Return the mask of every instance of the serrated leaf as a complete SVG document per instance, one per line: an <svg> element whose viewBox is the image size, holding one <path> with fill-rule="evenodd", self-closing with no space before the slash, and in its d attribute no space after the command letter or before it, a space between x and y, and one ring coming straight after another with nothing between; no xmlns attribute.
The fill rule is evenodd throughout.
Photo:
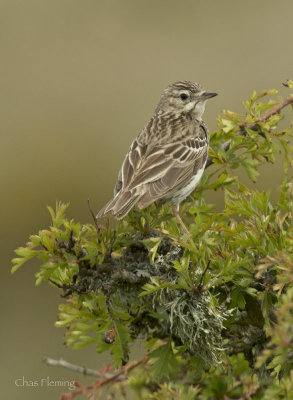
<svg viewBox="0 0 293 400"><path fill-rule="evenodd" d="M177 286L168 282L159 282L158 278L154 277L151 277L150 280L154 283L152 284L146 284L142 286L142 290L143 290L139 295L139 297L142 297L153 293L161 290L168 287L171 288L176 288Z"/></svg>
<svg viewBox="0 0 293 400"><path fill-rule="evenodd" d="M254 159L247 158L242 161L242 165L243 165L248 175L253 182L256 182L257 179L260 174L259 173L256 168L260 165L260 162L258 160Z"/></svg>
<svg viewBox="0 0 293 400"><path fill-rule="evenodd" d="M129 329L129 327L120 323L116 320L113 320L113 322L116 334L114 343L111 351L113 355L113 361L116 368L122 365L122 362L125 358L127 354L128 350L128 343L131 339Z"/></svg>
<svg viewBox="0 0 293 400"><path fill-rule="evenodd" d="M238 287L231 292L231 302L230 304L231 308L235 308L236 307L244 311L246 302L241 290Z"/></svg>
<svg viewBox="0 0 293 400"><path fill-rule="evenodd" d="M222 120L223 128L222 128L225 133L229 133L230 132L234 129L236 125L234 121L232 120L225 119L223 118Z"/></svg>
<svg viewBox="0 0 293 400"><path fill-rule="evenodd" d="M64 219L65 213L68 207L69 207L69 203L64 204L60 202L56 202L56 211L53 210L52 207L48 206L47 207L52 219L53 227L59 228L61 226Z"/></svg>
<svg viewBox="0 0 293 400"><path fill-rule="evenodd" d="M180 364L176 358L173 352L170 339L167 344L161 346L152 352L151 352L149 356L150 360L155 360L151 367L151 371L155 374L156 379L161 380L161 378L165 376L169 376L172 372L176 371L180 366Z"/></svg>

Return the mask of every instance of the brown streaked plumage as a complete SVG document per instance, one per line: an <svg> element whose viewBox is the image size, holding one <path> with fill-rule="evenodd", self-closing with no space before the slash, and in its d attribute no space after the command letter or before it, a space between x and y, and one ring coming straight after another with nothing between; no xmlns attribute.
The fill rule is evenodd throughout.
<svg viewBox="0 0 293 400"><path fill-rule="evenodd" d="M97 213L97 218L112 214L119 220L126 215L135 204L140 208L145 208L155 201L163 199L172 201L174 214L182 226L185 232L189 233L179 215L179 203L187 197L194 189L201 177L208 157L209 133L201 118L204 111L206 100L217 94L205 92L199 84L187 81L180 81L170 85L164 90L154 114L146 126L132 143L122 165L114 192L114 197Z"/></svg>

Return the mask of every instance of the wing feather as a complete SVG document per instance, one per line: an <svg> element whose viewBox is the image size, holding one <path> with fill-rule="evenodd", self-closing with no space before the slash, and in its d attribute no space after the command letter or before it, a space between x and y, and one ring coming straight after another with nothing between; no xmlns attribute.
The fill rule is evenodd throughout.
<svg viewBox="0 0 293 400"><path fill-rule="evenodd" d="M125 158L121 168L116 186L114 191L115 195L114 199L103 209L101 214L106 215L111 212L119 218L127 214L136 202L140 208L144 208L153 202L166 197L170 197L181 187L188 183L196 173L196 171L204 166L206 162L208 152L209 138L207 130L203 124L196 124L191 132L188 130L179 137L169 138L170 142L162 141L157 141L155 145L151 146L146 144L145 141L139 142L140 136L134 140Z"/></svg>
<svg viewBox="0 0 293 400"><path fill-rule="evenodd" d="M182 141L178 141L174 143L159 145L154 146L144 157L139 157L140 153L138 150L140 144L136 142L135 146L131 146L130 150L125 159L122 168L123 188L132 190L139 186L146 185L161 179L164 186L169 190L181 183L184 184L185 180L191 179L194 169L201 168L205 161L208 145L208 139L203 128L199 135L186 138Z"/></svg>

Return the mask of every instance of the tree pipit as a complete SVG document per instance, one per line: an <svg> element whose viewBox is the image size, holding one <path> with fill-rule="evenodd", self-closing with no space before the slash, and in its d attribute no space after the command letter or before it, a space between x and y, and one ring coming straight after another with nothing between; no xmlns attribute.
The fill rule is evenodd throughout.
<svg viewBox="0 0 293 400"><path fill-rule="evenodd" d="M200 180L203 173L208 156L209 140L209 132L202 119L207 100L217 95L216 93L206 92L199 84L187 81L180 81L170 85L164 90L154 114L145 127L134 140L131 145L122 165L114 191L114 196L98 213L97 218L112 214L119 219L127 215L135 204L142 209L159 200L171 201L174 215L182 227L185 233L190 234L179 214L179 205L194 189Z"/></svg>

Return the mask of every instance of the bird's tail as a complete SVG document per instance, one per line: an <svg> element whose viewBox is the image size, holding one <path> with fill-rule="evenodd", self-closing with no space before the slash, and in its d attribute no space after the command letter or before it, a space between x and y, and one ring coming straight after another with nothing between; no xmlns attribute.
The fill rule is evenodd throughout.
<svg viewBox="0 0 293 400"><path fill-rule="evenodd" d="M118 219L120 219L127 215L131 209L137 202L141 196L140 195L131 193L128 189L127 191L120 192L102 208L99 212L96 217L99 218L112 214Z"/></svg>

